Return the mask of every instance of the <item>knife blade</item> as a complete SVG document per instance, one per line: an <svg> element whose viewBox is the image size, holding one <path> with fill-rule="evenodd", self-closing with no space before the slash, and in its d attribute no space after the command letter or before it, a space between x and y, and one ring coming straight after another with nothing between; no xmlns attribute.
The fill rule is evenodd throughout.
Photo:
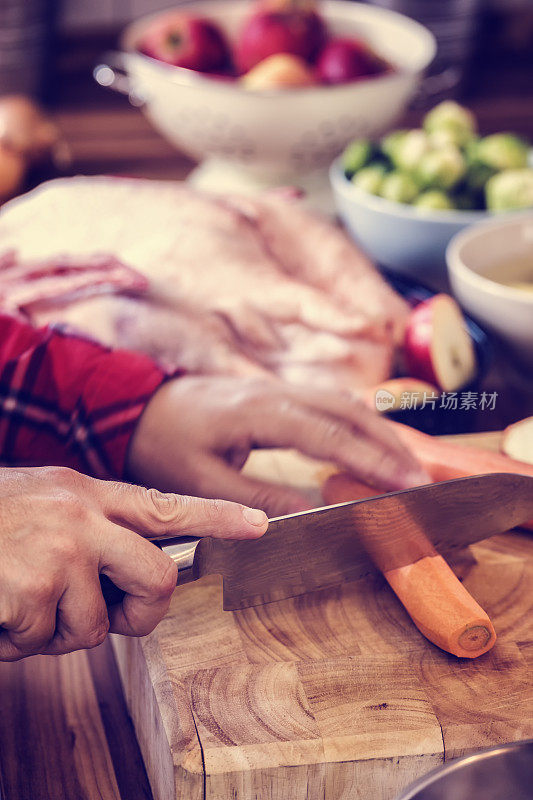
<svg viewBox="0 0 533 800"><path fill-rule="evenodd" d="M437 553L446 556L461 548L521 524L533 517L533 478L517 474L491 474L453 480L270 519L266 535L256 540L236 540L180 538L165 541L161 546L179 566L178 586L211 573L223 575L223 609L233 610L291 597L364 577L376 571L387 571Z"/></svg>

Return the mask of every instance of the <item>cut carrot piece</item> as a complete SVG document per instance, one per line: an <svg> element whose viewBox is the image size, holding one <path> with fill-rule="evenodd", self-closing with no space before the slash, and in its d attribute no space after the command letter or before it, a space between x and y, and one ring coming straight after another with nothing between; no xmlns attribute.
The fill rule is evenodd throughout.
<svg viewBox="0 0 533 800"><path fill-rule="evenodd" d="M476 658L491 649L496 640L496 635L489 617L469 593L442 557L438 555L421 559L412 564L385 572L384 576L417 627L425 637L442 649L459 657Z"/></svg>

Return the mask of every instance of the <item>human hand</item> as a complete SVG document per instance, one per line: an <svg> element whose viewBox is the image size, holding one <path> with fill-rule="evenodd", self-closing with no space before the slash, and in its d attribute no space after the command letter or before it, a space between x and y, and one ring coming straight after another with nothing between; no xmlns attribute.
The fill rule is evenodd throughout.
<svg viewBox="0 0 533 800"><path fill-rule="evenodd" d="M307 509L309 504L305 497L295 490L258 481L241 474L240 471L253 447L290 447L315 458L334 462L357 478L385 491L400 489L430 482L430 478L412 455L400 442L388 422L372 412L360 401L341 394L290 387L277 382L252 379L185 376L163 384L148 403L131 440L128 465L133 478L166 491L180 491L205 497L221 497L263 508L271 516Z"/></svg>
<svg viewBox="0 0 533 800"><path fill-rule="evenodd" d="M177 496L126 484L95 480L67 468L0 468L0 660L12 661L37 653L57 655L78 649L91 648L101 643L109 630L127 635L140 636L149 633L166 613L178 577L175 563L148 539L185 534L199 536L214 535L220 538L255 538L265 532L268 523L264 513L232 503ZM125 594L121 603L107 608L101 592L99 574L107 575Z"/></svg>

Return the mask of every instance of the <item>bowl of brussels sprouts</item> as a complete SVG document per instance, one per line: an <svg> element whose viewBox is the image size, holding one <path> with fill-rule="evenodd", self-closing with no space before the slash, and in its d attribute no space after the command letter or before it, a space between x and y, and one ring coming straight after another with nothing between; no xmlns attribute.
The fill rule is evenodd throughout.
<svg viewBox="0 0 533 800"><path fill-rule="evenodd" d="M533 169L529 144L514 133L501 133L479 136L475 116L467 109L452 101L443 101L425 115L421 128L392 131L377 142L364 139L352 141L331 167L330 176L338 212L347 229L373 259L390 270L425 280L445 274L445 254L448 243L462 228L505 212L510 213L533 207Z"/></svg>

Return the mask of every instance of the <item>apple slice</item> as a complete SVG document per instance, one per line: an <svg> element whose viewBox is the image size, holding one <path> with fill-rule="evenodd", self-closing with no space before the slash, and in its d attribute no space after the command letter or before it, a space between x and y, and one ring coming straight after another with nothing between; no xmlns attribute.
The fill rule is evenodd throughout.
<svg viewBox="0 0 533 800"><path fill-rule="evenodd" d="M410 377L399 377L384 381L365 392L363 398L366 404L372 409L382 413L401 410L405 405L402 401L407 396L409 409L417 409L423 404L424 396L428 397L439 391L436 386L425 381Z"/></svg>
<svg viewBox="0 0 533 800"><path fill-rule="evenodd" d="M474 378L477 366L473 343L460 308L453 298L445 294L438 294L420 303L411 313L406 330L404 348L408 371L415 377L436 385L445 392L453 392L466 385Z"/></svg>
<svg viewBox="0 0 533 800"><path fill-rule="evenodd" d="M518 461L533 464L533 415L507 427L504 431L501 443L501 449L505 454Z"/></svg>

